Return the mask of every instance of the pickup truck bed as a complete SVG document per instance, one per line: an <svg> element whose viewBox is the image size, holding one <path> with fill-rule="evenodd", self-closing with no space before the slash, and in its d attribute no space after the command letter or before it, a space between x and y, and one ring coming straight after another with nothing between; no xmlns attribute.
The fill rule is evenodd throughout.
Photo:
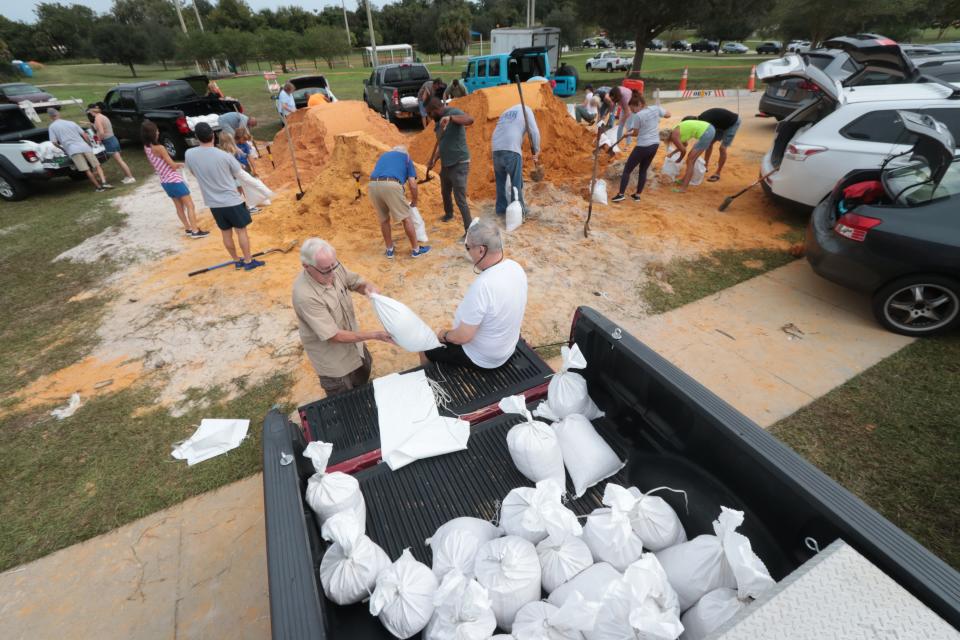
<svg viewBox="0 0 960 640"><path fill-rule="evenodd" d="M570 338L580 346L590 366L584 371L592 397L608 416L594 423L600 433L628 462L616 481L648 490L661 485L688 491L689 512L678 494L661 494L678 512L689 537L709 532L721 505L746 511L743 532L778 581L814 556L811 545L824 549L840 537L952 625L960 625L960 576L900 530L688 376L591 309L580 308ZM302 498L310 467L299 453L305 443L300 431L276 412L267 417L264 429L264 487L273 638L389 638L363 605L338 608L324 599L316 573L324 548L313 514ZM367 532L394 560L407 545L422 562L431 561L423 542L438 525L455 516L493 517L498 503L512 487L532 484L515 471L506 450L504 435L517 418L502 415L474 425L467 451L417 462L394 472L382 464L357 473L368 507ZM598 502L603 482L570 506L580 513L588 513ZM281 453L295 453L299 464L281 465Z"/></svg>

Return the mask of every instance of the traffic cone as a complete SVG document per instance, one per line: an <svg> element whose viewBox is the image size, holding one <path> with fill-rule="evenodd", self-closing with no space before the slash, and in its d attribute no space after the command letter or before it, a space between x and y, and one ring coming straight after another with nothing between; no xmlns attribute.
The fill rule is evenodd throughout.
<svg viewBox="0 0 960 640"><path fill-rule="evenodd" d="M752 92L756 92L756 65L753 65L750 74L747 86L748 91Z"/></svg>
<svg viewBox="0 0 960 640"><path fill-rule="evenodd" d="M687 67L685 67L682 74L680 82L679 91L682 92L686 91L687 84L688 80L688 71Z"/></svg>

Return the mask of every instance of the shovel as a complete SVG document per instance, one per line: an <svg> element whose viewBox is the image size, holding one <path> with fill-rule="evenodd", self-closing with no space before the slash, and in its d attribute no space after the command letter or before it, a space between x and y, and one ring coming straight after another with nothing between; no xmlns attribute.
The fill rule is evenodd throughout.
<svg viewBox="0 0 960 640"><path fill-rule="evenodd" d="M295 239L289 243L285 248L272 248L252 254L251 258L254 258L277 252L286 254L296 246L297 242ZM201 274L205 273L234 264L236 262L232 260L225 262L188 273L188 277L192 277Z"/></svg>
<svg viewBox="0 0 960 640"><path fill-rule="evenodd" d="M425 177L422 179L417 181L417 184L423 184L430 181L435 178L430 174L432 166L432 164L427 167ZM430 156L430 160L432 160L437 151L439 143L439 137L434 146Z"/></svg>
<svg viewBox="0 0 960 640"><path fill-rule="evenodd" d="M521 103L521 109L523 114L525 130L532 152L534 147L532 136L530 132L529 125L524 98L523 99L522 86L520 80L519 75L515 75L515 79L517 86ZM531 174L532 179L537 182L542 181L544 177L544 170L541 164L537 161Z"/></svg>
<svg viewBox="0 0 960 640"><path fill-rule="evenodd" d="M762 176L756 181L732 196L727 196L718 208L721 212L726 210L734 200L762 182L778 170L779 169L773 169L773 170Z"/></svg>
<svg viewBox="0 0 960 640"><path fill-rule="evenodd" d="M596 183L597 171L599 156L600 139L603 131L603 127L599 127L597 133L595 145L594 157L589 197L588 213L584 228L584 236L586 239L589 235L589 226L592 215L593 201L593 191Z"/></svg>
<svg viewBox="0 0 960 640"><path fill-rule="evenodd" d="M296 200L299 201L304 197L305 193L302 186L296 160L295 153L289 126L284 118L284 130L285 130L292 161L292 164L294 171L299 191L296 195Z"/></svg>

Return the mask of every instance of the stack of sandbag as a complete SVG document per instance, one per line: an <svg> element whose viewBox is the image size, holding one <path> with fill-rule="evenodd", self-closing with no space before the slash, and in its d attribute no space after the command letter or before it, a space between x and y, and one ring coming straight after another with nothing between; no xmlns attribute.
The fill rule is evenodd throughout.
<svg viewBox="0 0 960 640"><path fill-rule="evenodd" d="M643 550L643 541L634 530L631 521L632 513L637 501L636 497L625 488L613 483L607 483L602 502L607 507L596 509L590 514L584 527L583 538L597 562L606 562L621 573L642 556Z"/></svg>
<svg viewBox="0 0 960 640"><path fill-rule="evenodd" d="M610 446L597 432L590 421L584 415L573 413L553 425L560 445L565 467L573 483L575 496L580 497L591 487L603 480L616 474L625 465Z"/></svg>
<svg viewBox="0 0 960 640"><path fill-rule="evenodd" d="M321 524L336 513L343 511L351 511L361 525L361 533L365 532L366 509L364 499L357 480L352 476L340 472L326 473L326 469L333 447L331 443L315 441L308 444L303 451L303 456L311 460L316 473L308 479L305 497L307 503L317 514Z"/></svg>
<svg viewBox="0 0 960 640"><path fill-rule="evenodd" d="M538 556L532 543L517 536L510 535L492 540L481 547L476 557L475 572L477 581L488 590L497 625L500 629L511 632L517 612L526 604L539 600L541 593L541 572Z"/></svg>
<svg viewBox="0 0 960 640"><path fill-rule="evenodd" d="M449 571L444 577L434 597L435 610L424 632L424 640L487 640L496 628L496 622L487 590L474 579L468 578L456 571Z"/></svg>
<svg viewBox="0 0 960 640"><path fill-rule="evenodd" d="M432 550L432 569L439 581L450 571L455 571L469 578L474 576L474 566L477 553L482 545L502 535L501 529L487 521L470 517L460 517L449 521L439 527L431 538L425 540Z"/></svg>
<svg viewBox="0 0 960 640"><path fill-rule="evenodd" d="M323 524L321 534L325 540L332 542L324 554L320 566L320 578L323 590L328 598L339 605L345 605L357 603L368 597L374 588L378 575L391 564L386 552L363 533L365 527L351 510L335 513Z"/></svg>
<svg viewBox="0 0 960 640"><path fill-rule="evenodd" d="M514 624L513 635L524 640L584 640L584 632L594 629L601 606L599 602L587 601L580 593L574 593L562 606L558 607L547 602L536 601L526 604L518 611Z"/></svg>
<svg viewBox="0 0 960 640"><path fill-rule="evenodd" d="M740 598L736 590L728 588L719 588L707 593L694 605L684 613L681 619L684 629L682 640L702 640L718 628L742 609L747 606L750 600Z"/></svg>
<svg viewBox="0 0 960 640"><path fill-rule="evenodd" d="M621 640L625 638L643 638L649 640L675 640L685 628L681 623L678 599L655 555L651 553L646 553L628 567L622 578L613 582L602 595L601 603L603 613L593 630L585 634L587 640Z"/></svg>
<svg viewBox="0 0 960 640"><path fill-rule="evenodd" d="M534 544L538 543L548 537L548 527L555 531L565 530L577 536L582 529L575 514L562 504L563 487L552 479L539 481L535 488L521 487L511 490L504 499L501 505L500 520L499 524L506 534L520 537Z"/></svg>
<svg viewBox="0 0 960 640"><path fill-rule="evenodd" d="M370 599L369 609L371 614L378 617L386 629L397 638L404 640L422 631L427 625L434 613L434 597L438 587L436 578L431 570L425 565L415 560L407 548L397 561L382 571L377 578L375 588Z"/></svg>
<svg viewBox="0 0 960 640"><path fill-rule="evenodd" d="M506 439L509 453L517 469L530 480L535 483L547 479L552 479L562 488L565 484L565 475L563 458L557 435L553 428L542 422L535 421L527 409L524 395L504 397L498 405L502 412L522 415L526 420L514 426L508 431Z"/></svg>
<svg viewBox="0 0 960 640"><path fill-rule="evenodd" d="M563 605L573 594L577 593L587 600L598 602L602 601L603 596L612 585L623 578L623 574L604 561L594 564L554 590L548 597L548 602L558 607Z"/></svg>
<svg viewBox="0 0 960 640"><path fill-rule="evenodd" d="M775 583L762 561L752 550L749 539L735 531L743 522L744 516L743 512L721 507L721 514L713 524L715 535L701 535L690 541L661 550L656 555L678 596L681 610L687 611L707 594L720 589L736 589L739 599L756 598L772 587Z"/></svg>
<svg viewBox="0 0 960 640"><path fill-rule="evenodd" d="M579 414L590 420L598 418L604 415L589 396L586 381L580 374L570 370L586 368L587 363L578 346L574 344L572 348L565 346L561 347L562 365L560 371L553 376L548 386L547 399L538 406L533 414L555 421L560 420L572 414Z"/></svg>

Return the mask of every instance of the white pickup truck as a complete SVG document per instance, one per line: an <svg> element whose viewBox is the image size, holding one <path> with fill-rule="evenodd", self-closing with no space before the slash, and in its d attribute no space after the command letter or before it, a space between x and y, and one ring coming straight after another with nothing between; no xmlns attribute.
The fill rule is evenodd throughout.
<svg viewBox="0 0 960 640"><path fill-rule="evenodd" d="M598 70L604 70L608 72L617 71L626 71L630 69L632 63L632 59L620 57L616 51L605 51L587 60L585 66L587 71Z"/></svg>
<svg viewBox="0 0 960 640"><path fill-rule="evenodd" d="M77 180L85 179L84 174L76 170L70 160L62 151L49 149L49 145L42 145L49 140L47 127L36 127L20 106L12 104L1 104L0 109L0 200L15 201L25 199L31 193L30 184L62 176ZM93 152L102 163L106 158L105 150L91 126L86 126L87 133L94 142Z"/></svg>

